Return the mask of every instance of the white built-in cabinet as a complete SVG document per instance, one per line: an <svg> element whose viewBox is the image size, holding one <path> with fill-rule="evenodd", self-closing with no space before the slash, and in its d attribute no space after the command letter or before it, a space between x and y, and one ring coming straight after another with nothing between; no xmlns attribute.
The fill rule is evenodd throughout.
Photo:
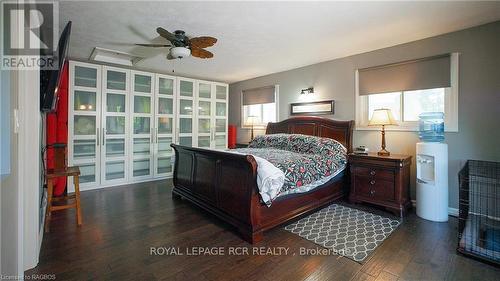
<svg viewBox="0 0 500 281"><path fill-rule="evenodd" d="M226 149L227 142L228 84L205 81L75 61L70 61L70 76L68 130L68 164L81 167L80 185L83 190L169 177L172 173L173 152L169 144L173 143L196 147Z"/></svg>

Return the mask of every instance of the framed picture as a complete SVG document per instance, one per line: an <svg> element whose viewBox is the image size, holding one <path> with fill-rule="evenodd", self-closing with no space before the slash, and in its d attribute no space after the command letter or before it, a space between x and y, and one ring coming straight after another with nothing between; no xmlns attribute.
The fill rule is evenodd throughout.
<svg viewBox="0 0 500 281"><path fill-rule="evenodd" d="M295 103L291 103L290 115L294 115L334 115L334 100L327 100L329 101L307 102Z"/></svg>

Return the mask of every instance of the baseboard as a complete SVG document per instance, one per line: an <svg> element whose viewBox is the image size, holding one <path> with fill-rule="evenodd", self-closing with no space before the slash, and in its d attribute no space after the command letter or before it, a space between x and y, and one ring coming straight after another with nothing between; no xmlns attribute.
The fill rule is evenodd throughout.
<svg viewBox="0 0 500 281"><path fill-rule="evenodd" d="M458 217L459 212L457 208L454 208L448 207L448 214L449 216ZM411 201L413 208L416 208L416 200L411 200Z"/></svg>

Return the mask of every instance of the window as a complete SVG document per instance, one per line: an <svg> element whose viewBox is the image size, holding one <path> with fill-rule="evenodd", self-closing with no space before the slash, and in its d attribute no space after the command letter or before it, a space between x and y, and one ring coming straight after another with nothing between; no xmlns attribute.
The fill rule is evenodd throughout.
<svg viewBox="0 0 500 281"><path fill-rule="evenodd" d="M244 90L242 93L242 127L247 128L252 126L259 128L265 128L269 122L277 122L277 106L278 86L272 86L270 87L265 87L256 89Z"/></svg>
<svg viewBox="0 0 500 281"><path fill-rule="evenodd" d="M251 127L253 122L254 127L265 127L270 122L276 122L276 103L269 103L265 104L261 104L249 105L243 106L243 127Z"/></svg>
<svg viewBox="0 0 500 281"><path fill-rule="evenodd" d="M370 120L373 112L375 109L386 108L390 109L395 119L400 122L401 125L407 125L404 127L409 127L415 124L410 124L419 120L418 115L424 112L445 112L445 94L446 88L436 88L436 89L396 92L392 93L376 94L368 95L368 120Z"/></svg>
<svg viewBox="0 0 500 281"><path fill-rule="evenodd" d="M401 110L400 106L401 102L401 92L396 92L394 93L376 94L368 96L368 119L371 120L374 109L386 108L390 109L393 115L396 120L401 120L400 115Z"/></svg>
<svg viewBox="0 0 500 281"><path fill-rule="evenodd" d="M424 112L445 112L445 132L458 132L458 54L451 54L447 62L443 60L444 56L429 58L360 70L356 71L356 128L362 130L379 130L375 127L368 127L368 123L375 109L384 108L390 109L399 126L389 126L385 129L391 130L418 131L418 115ZM403 89L409 88L412 90L393 91L398 88ZM423 90L414 90L421 86ZM425 75L432 70L432 75ZM441 68L440 74L436 69ZM433 85L439 87L427 87Z"/></svg>

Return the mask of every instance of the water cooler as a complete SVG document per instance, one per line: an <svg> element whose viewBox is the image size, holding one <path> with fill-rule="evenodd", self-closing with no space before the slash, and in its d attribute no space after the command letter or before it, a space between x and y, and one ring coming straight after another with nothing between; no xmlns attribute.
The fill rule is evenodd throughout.
<svg viewBox="0 0 500 281"><path fill-rule="evenodd" d="M416 148L417 181L416 186L416 211L418 216L431 221L444 222L448 221L448 147L446 143L443 143L444 139L444 114L441 112L429 112L420 114L419 135L422 142L417 143Z"/></svg>
<svg viewBox="0 0 500 281"><path fill-rule="evenodd" d="M426 142L419 142L416 146L417 183L416 186L416 211L418 216L431 221L444 222L448 221L448 147L446 143Z"/></svg>

